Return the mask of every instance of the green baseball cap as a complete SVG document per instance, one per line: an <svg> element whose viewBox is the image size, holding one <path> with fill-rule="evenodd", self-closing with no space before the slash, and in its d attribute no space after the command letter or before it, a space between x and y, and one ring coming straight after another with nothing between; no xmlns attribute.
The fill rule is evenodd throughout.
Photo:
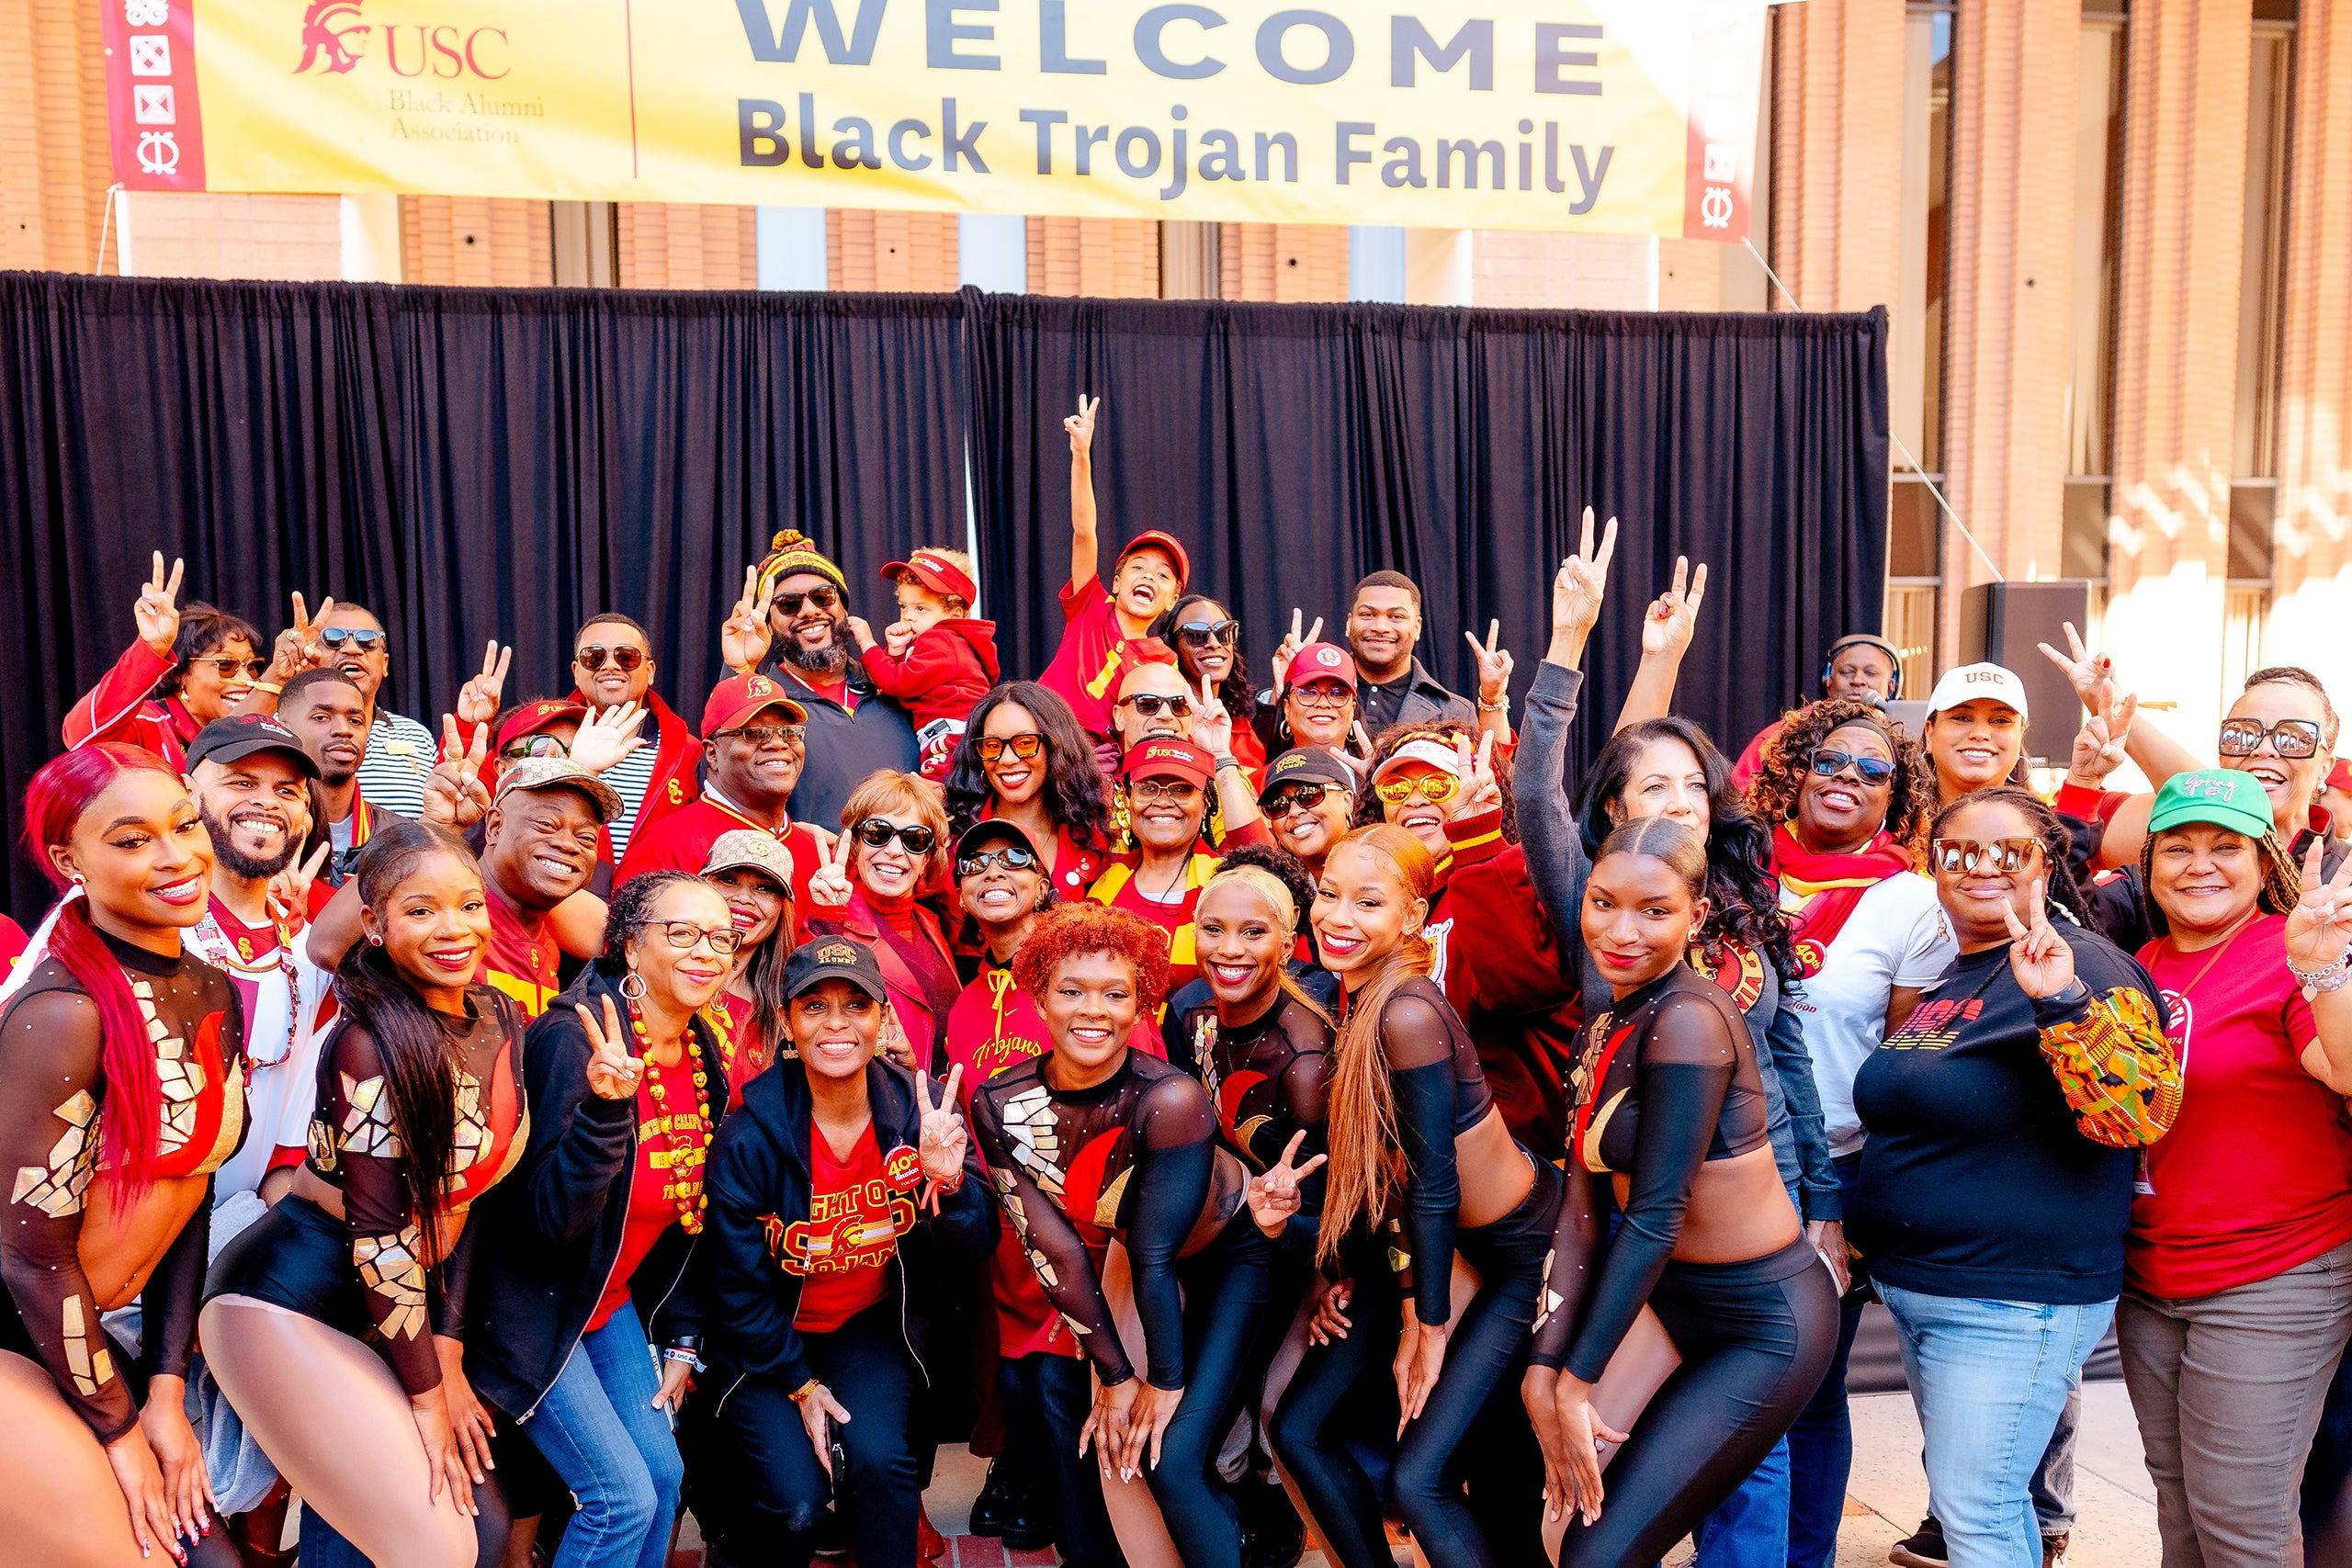
<svg viewBox="0 0 2352 1568"><path fill-rule="evenodd" d="M2270 803L2260 781L2246 772L2228 770L2200 770L2173 775L2157 793L2147 828L2153 833L2187 823L2209 823L2260 840L2274 829Z"/></svg>

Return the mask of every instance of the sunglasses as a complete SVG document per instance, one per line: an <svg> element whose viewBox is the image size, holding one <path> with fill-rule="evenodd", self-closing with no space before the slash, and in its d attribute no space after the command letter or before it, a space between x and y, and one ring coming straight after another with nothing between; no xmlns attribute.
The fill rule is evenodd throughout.
<svg viewBox="0 0 2352 1568"><path fill-rule="evenodd" d="M574 660L581 668L591 671L602 670L609 663L625 672L634 671L645 662L646 650L631 644L609 648L596 643L578 649Z"/></svg>
<svg viewBox="0 0 2352 1568"><path fill-rule="evenodd" d="M1179 635L1187 644L1203 647L1214 644L1231 644L1238 638L1238 621L1227 619L1216 622L1187 622L1175 627Z"/></svg>
<svg viewBox="0 0 2352 1568"><path fill-rule="evenodd" d="M268 668L268 661L261 658L240 659L231 656L215 656L192 659L189 662L191 667L198 665L211 665L223 681L232 681L241 674L257 681Z"/></svg>
<svg viewBox="0 0 2352 1568"><path fill-rule="evenodd" d="M1378 798L1388 804L1401 804L1417 793L1430 804L1440 805L1451 799L1461 789L1461 781L1453 775L1441 773L1414 775L1392 774L1379 781L1374 787Z"/></svg>
<svg viewBox="0 0 2352 1568"><path fill-rule="evenodd" d="M1867 784L1873 785L1888 782L1894 775L1896 768L1892 761L1826 749L1816 749L1811 755L1808 764L1810 773L1828 779L1850 769Z"/></svg>
<svg viewBox="0 0 2352 1568"><path fill-rule="evenodd" d="M503 761L519 761L534 758L569 756L569 744L560 737L549 733L537 733L517 739L502 747L499 755Z"/></svg>
<svg viewBox="0 0 2352 1568"><path fill-rule="evenodd" d="M1132 798L1136 803L1164 802L1185 805L1197 798L1200 793L1198 786L1187 781L1160 778L1130 781L1128 788Z"/></svg>
<svg viewBox="0 0 2352 1568"><path fill-rule="evenodd" d="M1045 747L1042 734L1031 732L1006 737L982 737L975 742L975 750L982 762L996 762L1008 753L1019 760L1035 760Z"/></svg>
<svg viewBox="0 0 2352 1568"><path fill-rule="evenodd" d="M1280 819L1300 810L1311 810L1318 807L1329 793L1342 786L1327 781L1283 784L1270 792L1261 805L1270 818Z"/></svg>
<svg viewBox="0 0 2352 1568"><path fill-rule="evenodd" d="M2030 837L2003 838L1984 844L1973 840L1937 839L1930 843L1930 863L1938 873L1974 873L1983 869L2004 874L2013 874L2030 863L2043 849L2040 840Z"/></svg>
<svg viewBox="0 0 2352 1568"><path fill-rule="evenodd" d="M956 870L958 880L978 876L994 865L1011 873L1034 869L1038 863L1036 855L1029 849L1009 845L977 852L957 861Z"/></svg>
<svg viewBox="0 0 2352 1568"><path fill-rule="evenodd" d="M2321 727L2313 721L2286 718L2267 727L2258 720L2241 718L2224 721L2220 731L2219 750L2224 756L2247 756L2257 751L2266 737L2269 739L2276 752L2281 759L2299 759L2311 757L2320 750L2324 737Z"/></svg>
<svg viewBox="0 0 2352 1568"><path fill-rule="evenodd" d="M722 732L718 738L739 738L750 742L756 748L780 742L797 747L804 745L807 726L803 724L750 726Z"/></svg>
<svg viewBox="0 0 2352 1568"><path fill-rule="evenodd" d="M322 629L316 634L322 648L332 650L339 649L348 644L364 652L372 649L386 639L386 632L376 628L345 628L331 627Z"/></svg>
<svg viewBox="0 0 2352 1568"><path fill-rule="evenodd" d="M1291 687L1291 694L1306 708L1336 711L1345 707L1354 695L1338 682L1317 682L1313 684Z"/></svg>
<svg viewBox="0 0 2352 1568"><path fill-rule="evenodd" d="M1156 717L1164 715L1182 718L1193 712L1190 699L1182 695L1163 695L1148 694L1139 694L1119 698L1115 706L1131 706L1144 717Z"/></svg>
<svg viewBox="0 0 2352 1568"><path fill-rule="evenodd" d="M648 931L659 931L673 948L681 951L688 951L706 941L715 953L723 956L732 954L741 946L742 935L730 925L715 929L701 926L690 921L675 920L655 923L648 928Z"/></svg>
<svg viewBox="0 0 2352 1568"><path fill-rule="evenodd" d="M827 586L801 592L781 594L773 602L789 616L797 616L800 612L804 602L818 610L831 610L841 604L841 595L834 590Z"/></svg>
<svg viewBox="0 0 2352 1568"><path fill-rule="evenodd" d="M857 840L866 847L879 849L887 847L895 838L909 854L922 856L930 854L936 846L938 837L931 828L920 824L901 826L878 818L868 818L860 822L855 829Z"/></svg>

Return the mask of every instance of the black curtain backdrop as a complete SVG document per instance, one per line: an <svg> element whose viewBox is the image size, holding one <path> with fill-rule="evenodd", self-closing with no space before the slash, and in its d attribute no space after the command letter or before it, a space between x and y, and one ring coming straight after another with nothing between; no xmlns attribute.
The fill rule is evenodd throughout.
<svg viewBox="0 0 2352 1568"><path fill-rule="evenodd" d="M152 549L187 558L182 600L209 599L276 632L294 590L365 603L392 633L391 705L434 726L492 636L517 647L509 700L563 690L571 632L588 613L618 608L649 626L666 695L692 719L719 670L716 626L775 528L800 527L843 564L856 609L879 625L890 604L876 569L913 545L965 539L967 454L978 507L982 591L1011 673L1041 669L1061 629L1054 598L1069 570L1066 414L1081 389L1104 397L1095 462L1107 551L1142 526L1168 527L1195 553L1195 581L1241 616L1257 674L1296 604L1337 635L1350 582L1375 566L1410 571L1427 593L1425 659L1453 685L1471 679L1461 629L1500 617L1524 687L1544 643L1550 576L1587 502L1623 519L1610 604L1588 660L1601 712L1580 720L1579 756L1598 747L1637 657L1638 617L1682 550L1714 571L1679 703L1734 748L1813 682L1831 636L1880 624L1888 450L1883 316L1645 316L957 296L469 290L357 285L266 285L0 273L0 640L11 695L0 713L0 812L14 840L25 780L56 750L63 712L120 654ZM43 907L46 886L16 856L8 902L21 919Z"/></svg>

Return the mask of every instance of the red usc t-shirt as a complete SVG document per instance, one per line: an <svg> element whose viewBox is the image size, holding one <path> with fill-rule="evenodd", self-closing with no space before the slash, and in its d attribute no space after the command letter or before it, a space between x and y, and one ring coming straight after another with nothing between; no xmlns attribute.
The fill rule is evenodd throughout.
<svg viewBox="0 0 2352 1568"><path fill-rule="evenodd" d="M560 950L545 916L527 920L486 883L485 891L491 917L492 942L478 972L478 979L510 996L520 1005L526 1018L537 1019L560 992Z"/></svg>
<svg viewBox="0 0 2352 1568"><path fill-rule="evenodd" d="M589 1331L603 1327L630 1295L628 1281L669 1225L681 1218L680 1202L701 1193L710 1136L695 1108L689 1069L683 1061L663 1077L669 1100L678 1102L683 1087L684 1110L673 1116L657 1112L648 1082L641 1079L637 1098L638 1143L621 1249L604 1292L586 1326ZM688 1134L682 1148L672 1148L673 1131Z"/></svg>
<svg viewBox="0 0 2352 1568"><path fill-rule="evenodd" d="M2170 1019L2170 1037L2184 1065L2183 1107L2175 1127L2145 1153L2146 1191L2135 1200L2125 1257L2129 1282L2158 1297L2194 1298L2272 1277L2352 1239L2352 1128L2347 1128L2344 1101L2305 1071L2299 1058L2316 1033L2311 1010L2288 971L2283 944L2285 916L2257 919L2222 948L2180 953L2167 938L2146 945L2138 955L2161 988Z"/></svg>
<svg viewBox="0 0 2352 1568"><path fill-rule="evenodd" d="M772 1215L766 1222L770 1249L781 1269L804 1280L795 1325L800 1332L831 1333L883 1298L888 1284L886 1268L895 1252L896 1240L915 1224L919 1172L902 1190L889 1184L873 1128L869 1123L846 1160L836 1156L820 1129L810 1128L811 1197L808 1219L787 1224Z"/></svg>
<svg viewBox="0 0 2352 1568"><path fill-rule="evenodd" d="M1098 738L1110 735L1118 684L1127 671L1145 663L1170 661L1171 654L1156 637L1128 638L1121 626L1111 597L1100 580L1091 579L1083 584L1065 585L1058 597L1067 625L1060 645L1038 682L1069 702L1082 728Z"/></svg>

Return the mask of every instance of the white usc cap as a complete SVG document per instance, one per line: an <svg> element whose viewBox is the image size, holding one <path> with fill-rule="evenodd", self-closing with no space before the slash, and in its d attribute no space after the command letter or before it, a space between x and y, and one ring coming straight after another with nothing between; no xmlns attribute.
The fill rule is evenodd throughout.
<svg viewBox="0 0 2352 1568"><path fill-rule="evenodd" d="M1990 662L1979 662L1949 669L1937 682L1927 705L1929 715L1972 701L1989 698L2014 708L2021 719L2030 719L2026 691L2020 679L2007 668Z"/></svg>

